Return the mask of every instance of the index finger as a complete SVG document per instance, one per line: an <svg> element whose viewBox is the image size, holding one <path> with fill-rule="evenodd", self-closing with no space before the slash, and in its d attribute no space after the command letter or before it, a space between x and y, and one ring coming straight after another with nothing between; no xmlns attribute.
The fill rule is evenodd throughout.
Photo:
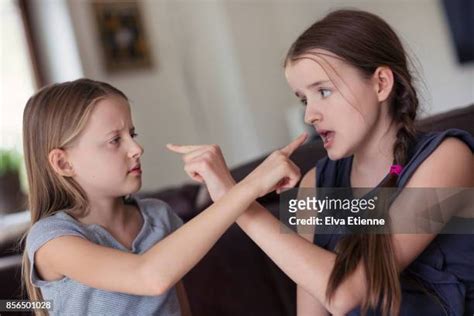
<svg viewBox="0 0 474 316"><path fill-rule="evenodd" d="M280 151L286 155L288 157L300 146L302 145L307 138L308 134L305 132L303 133L290 143L281 149Z"/></svg>
<svg viewBox="0 0 474 316"><path fill-rule="evenodd" d="M202 147L202 145L183 145L167 144L166 147L170 150L177 153L186 154L190 152L194 151Z"/></svg>

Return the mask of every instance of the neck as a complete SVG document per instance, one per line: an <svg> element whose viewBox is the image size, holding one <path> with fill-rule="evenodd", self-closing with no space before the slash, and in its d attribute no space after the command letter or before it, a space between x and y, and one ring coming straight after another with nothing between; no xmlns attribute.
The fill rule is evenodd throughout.
<svg viewBox="0 0 474 316"><path fill-rule="evenodd" d="M106 228L118 227L119 228L125 227L128 219L127 207L121 197L89 197L89 211L86 216L79 218L79 221L86 224L98 224Z"/></svg>

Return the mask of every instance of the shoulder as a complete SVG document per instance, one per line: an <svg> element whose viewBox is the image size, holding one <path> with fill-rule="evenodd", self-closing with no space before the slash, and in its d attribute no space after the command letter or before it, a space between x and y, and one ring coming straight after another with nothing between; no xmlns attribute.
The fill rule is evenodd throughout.
<svg viewBox="0 0 474 316"><path fill-rule="evenodd" d="M459 129L446 129L448 130L418 134L416 143L410 151L410 159L401 174L397 182L398 187L412 186L416 185L433 187L450 185L447 183L438 183L437 177L443 182L442 175L449 175L445 180L454 180L464 167L465 172L468 173L472 167L472 152L474 151L474 137L467 132ZM456 182L455 186L460 184ZM467 162L470 158L471 162ZM469 176L466 173L465 177Z"/></svg>
<svg viewBox="0 0 474 316"><path fill-rule="evenodd" d="M72 217L64 211L59 211L59 212L41 219L32 225L30 232L31 233L42 231L70 230L77 231L83 233L85 232L83 226L79 223Z"/></svg>
<svg viewBox="0 0 474 316"><path fill-rule="evenodd" d="M56 240L60 237L68 236L79 237L85 240L90 240L90 237L86 230L71 217L64 212L61 211L53 215L41 219L32 225L28 232L26 239L25 248L29 261L32 266L36 264L35 254L41 252L51 244L49 241ZM40 269L38 266L36 268L41 270L42 276L46 279L42 280L34 269L30 269L30 279L32 283L38 286L46 284L46 280L60 279L61 275L43 269L42 265ZM53 247L50 251L58 253L64 253ZM44 263L42 259L40 258L40 262Z"/></svg>
<svg viewBox="0 0 474 316"><path fill-rule="evenodd" d="M37 249L50 240L63 235L73 235L82 237L86 237L87 233L85 229L64 212L61 211L53 215L41 219L32 225L27 235L26 242L26 248L28 251Z"/></svg>
<svg viewBox="0 0 474 316"><path fill-rule="evenodd" d="M26 239L25 247L31 262L36 251L48 242L62 236L75 236L90 240L88 232L71 217L64 212L61 211L53 215L41 219L32 225L28 232Z"/></svg>
<svg viewBox="0 0 474 316"><path fill-rule="evenodd" d="M134 197L135 200L138 206L147 217L151 224L155 226L164 226L169 233L175 230L180 227L183 223L182 219L175 213L169 204L161 200L153 198L140 198Z"/></svg>
<svg viewBox="0 0 474 316"><path fill-rule="evenodd" d="M472 186L473 182L474 166L473 153L468 143L456 137L446 137L440 140L437 146L418 167L409 181L406 186L444 187L455 186Z"/></svg>

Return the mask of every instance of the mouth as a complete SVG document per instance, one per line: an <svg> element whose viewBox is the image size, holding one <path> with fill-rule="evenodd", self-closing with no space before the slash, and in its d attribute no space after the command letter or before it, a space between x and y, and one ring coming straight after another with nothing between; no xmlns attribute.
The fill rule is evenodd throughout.
<svg viewBox="0 0 474 316"><path fill-rule="evenodd" d="M141 172L141 165L139 164L137 165L136 165L129 170L128 173L130 173L141 174L142 170Z"/></svg>
<svg viewBox="0 0 474 316"><path fill-rule="evenodd" d="M331 146L334 140L335 135L335 131L325 130L318 130L318 132L321 137L322 138L324 147L327 148Z"/></svg>

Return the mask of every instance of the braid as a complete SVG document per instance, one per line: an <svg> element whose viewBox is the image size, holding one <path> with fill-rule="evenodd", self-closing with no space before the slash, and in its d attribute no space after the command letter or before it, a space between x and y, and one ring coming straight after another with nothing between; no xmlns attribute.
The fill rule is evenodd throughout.
<svg viewBox="0 0 474 316"><path fill-rule="evenodd" d="M393 99L390 105L390 113L395 123L399 125L399 129L397 132L393 150L394 159L393 164L405 166L408 161L409 148L414 143L416 132L415 121L419 103L416 91L413 86L411 80L411 76L407 71L403 71L402 76L397 72L402 69L394 69L394 74L396 78L396 84L394 88ZM394 174L390 174L390 175L382 186L385 187L395 187L399 175Z"/></svg>
<svg viewBox="0 0 474 316"><path fill-rule="evenodd" d="M404 76L398 76L398 83L396 87L395 96L396 96L392 103L391 107L392 117L394 118L395 122L400 124L400 128L397 133L397 138L394 145L394 160L395 164L406 165L408 158L408 150L415 138L416 130L414 122L416 117L418 106L418 99L417 94L411 83L411 77L409 74L405 74L408 78Z"/></svg>
<svg viewBox="0 0 474 316"><path fill-rule="evenodd" d="M361 306L363 315L367 314L370 307L375 308L380 298L383 303L381 310L383 315L395 315L399 313L401 298L401 287L399 282L398 269L393 243L389 234L360 234L353 236L343 237L337 246L338 253L335 264L339 269L335 269L331 275L325 295L330 299L339 284L351 273L356 269L357 265L361 260L366 271L372 271L367 276L366 282L370 285L366 295L368 299ZM394 121L399 127L393 149L394 159L394 164L405 166L409 158L409 149L415 139L416 129L414 124L419 104L417 94L413 87L410 73L394 66L395 84L390 105L390 113ZM380 187L396 187L398 175L391 172L386 181ZM375 212L385 219L386 223L390 223L390 218L383 213L386 206L380 206ZM380 253L384 253L382 264L379 259Z"/></svg>
<svg viewBox="0 0 474 316"><path fill-rule="evenodd" d="M372 271L372 275L367 275L367 281L370 285L367 295L369 299L362 304L362 312L365 316L370 307L375 307L381 296L384 303L386 304L382 304L382 315L394 314L398 314L401 297L401 288L396 271L398 270L393 243L389 234L362 234L355 237L356 246L354 247L360 250L352 255L356 257L350 261L346 258L341 258L340 261L350 262L350 272L355 271L356 262L362 259L366 271ZM416 92L411 82L411 75L406 71L400 75L395 68L396 83L392 101L390 105L390 111L395 123L399 125L393 150L394 158L393 164L405 166L409 158L409 149L415 139L416 129L414 124L419 103ZM389 178L380 186L385 187L395 187L399 176L394 173L390 173ZM386 206L382 206L376 210L389 224L391 219L383 213ZM384 264L378 265L373 263L380 253L384 253ZM350 243L349 239L343 239L343 243ZM341 246L349 247L341 242ZM363 245L371 245L371 247L363 247ZM340 283L341 277L336 275Z"/></svg>
<svg viewBox="0 0 474 316"><path fill-rule="evenodd" d="M363 75L370 77L379 66L387 66L393 71L394 83L388 102L390 116L397 129L396 139L393 145L393 164L404 166L408 163L411 145L415 142L416 131L414 123L419 103L417 94L412 84L412 77L408 65L408 59L402 44L394 30L381 18L370 13L354 10L338 10L328 15L308 28L295 42L291 47L285 60L285 66L308 53L313 53L316 48L328 51L360 70ZM363 314L368 312L369 308L376 308L380 306L382 315L399 315L401 300L401 288L394 248L390 233L380 234L369 232L360 234L343 236L336 246L337 257L327 285L326 296L329 301L333 298L337 288L356 268L359 263L363 263L366 273L367 292L362 307ZM396 187L398 178L397 171L390 174L381 186L386 187ZM375 211L383 217L386 203L377 206ZM390 217L386 216L388 225Z"/></svg>

